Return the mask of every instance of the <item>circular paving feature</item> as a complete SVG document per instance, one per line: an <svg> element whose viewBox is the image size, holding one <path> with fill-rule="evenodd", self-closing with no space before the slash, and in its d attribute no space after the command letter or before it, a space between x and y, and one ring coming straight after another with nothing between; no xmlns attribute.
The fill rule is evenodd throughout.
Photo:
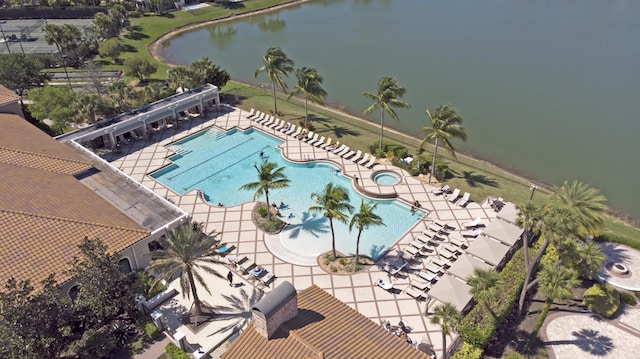
<svg viewBox="0 0 640 359"><path fill-rule="evenodd" d="M636 291L640 290L640 251L621 244L607 242L601 244L602 251L607 257L603 266L597 275L598 279L605 282L622 289Z"/></svg>
<svg viewBox="0 0 640 359"><path fill-rule="evenodd" d="M373 181L379 185L386 186L392 186L398 184L402 179L401 175L394 171L388 170L380 170L382 171L377 171L372 174Z"/></svg>

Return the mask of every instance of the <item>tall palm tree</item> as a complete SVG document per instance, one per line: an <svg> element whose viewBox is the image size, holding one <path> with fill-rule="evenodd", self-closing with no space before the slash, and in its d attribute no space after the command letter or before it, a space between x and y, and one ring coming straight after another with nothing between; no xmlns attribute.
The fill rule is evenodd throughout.
<svg viewBox="0 0 640 359"><path fill-rule="evenodd" d="M290 59L287 56L279 47L270 47L263 58L263 65L256 70L253 77L257 77L259 73L266 72L269 80L272 84L272 91L274 102L274 113L277 114L276 83L286 94L287 85L282 78L283 75L288 77L288 73L294 71L294 62Z"/></svg>
<svg viewBox="0 0 640 359"><path fill-rule="evenodd" d="M502 285L503 281L499 274L494 270L487 270L475 268L474 273L467 281L467 285L471 286L470 293L478 302L483 304L489 313L496 319L496 315L489 303L496 298L495 297L498 288Z"/></svg>
<svg viewBox="0 0 640 359"><path fill-rule="evenodd" d="M426 114L431 126L422 128L426 136L419 146L420 150L428 141L434 141L433 162L431 168L429 180L430 182L435 172L437 151L440 144L446 149L455 157L455 149L451 141L452 139L457 138L467 141L467 135L465 129L462 125L462 118L453 107L446 105L440 105L432 112L427 109Z"/></svg>
<svg viewBox="0 0 640 359"><path fill-rule="evenodd" d="M573 297L571 290L577 286L579 282L575 271L556 264L553 266L544 266L538 275L539 283L539 290L546 298L545 303L536 323L536 325L532 333L532 337L535 337L546 318L551 305L556 301L564 302Z"/></svg>
<svg viewBox="0 0 640 359"><path fill-rule="evenodd" d="M524 268L525 272L529 277L525 278L525 284L521 293L518 310L519 315L523 308L526 292L525 288L527 285L533 272L529 258L529 245L534 236L539 233L542 214L542 209L530 201L522 205L517 207L518 211L518 216L516 220L516 225L524 229L525 233L521 236L524 260Z"/></svg>
<svg viewBox="0 0 640 359"><path fill-rule="evenodd" d="M264 194L266 198L267 208L269 205L269 191L272 189L284 188L289 186L290 181L284 173L285 167L279 167L278 169L276 163L264 160L259 167L255 163L254 166L258 175L258 181L245 184L240 187L240 190L255 190L254 199ZM271 218L271 210L267 210L269 221Z"/></svg>
<svg viewBox="0 0 640 359"><path fill-rule="evenodd" d="M578 181L573 181L570 185L566 180L562 186L552 198L551 206L561 206L569 208L575 214L580 226L580 235L594 236L604 227L604 214L608 208L605 204L606 198L598 190Z"/></svg>
<svg viewBox="0 0 640 359"><path fill-rule="evenodd" d="M187 298L193 296L196 317L203 314L201 301L196 288L196 282L209 293L211 293L205 280L202 276L201 272L223 278L218 272L210 267L211 264L223 263L212 257L210 248L219 234L214 232L207 235L202 232L199 227L190 224L173 229L164 239L160 239L161 249L151 253L152 262L147 269L156 276L156 283L163 280L171 281L179 276L182 295Z"/></svg>
<svg viewBox="0 0 640 359"><path fill-rule="evenodd" d="M376 209L378 204L373 204L373 202L366 202L362 199L359 211L353 215L349 224L349 230L351 231L355 225L358 229L358 234L356 244L356 248L355 265L358 266L359 264L359 246L361 235L364 229L368 229L370 226L374 226L385 225L382 220L381 217L374 213L375 209Z"/></svg>
<svg viewBox="0 0 640 359"><path fill-rule="evenodd" d="M309 208L309 212L322 212L324 217L328 218L332 236L332 250L333 260L337 257L335 245L335 236L333 222L334 219L346 224L348 218L345 211L351 213L354 207L350 205L348 193L344 187L334 185L333 183L328 183L322 193L312 193L311 196L318 204Z"/></svg>
<svg viewBox="0 0 640 359"><path fill-rule="evenodd" d="M560 254L564 263L576 271L579 277L589 280L592 280L594 275L601 269L606 257L599 244L591 240L584 242L569 239L565 241L563 250Z"/></svg>
<svg viewBox="0 0 640 359"><path fill-rule="evenodd" d="M322 87L323 78L320 76L315 68L302 67L295 72L298 82L288 97L289 99L295 95L302 94L305 99L305 120L304 124L306 129L309 116L308 113L308 100L310 100L321 105L324 103L324 99L327 95L327 93Z"/></svg>
<svg viewBox="0 0 640 359"><path fill-rule="evenodd" d="M380 107L380 136L379 149L382 149L384 125L384 115L386 111L394 120L399 121L399 119L393 107L406 108L410 108L409 104L400 99L406 94L406 89L400 86L395 78L391 77L382 77L378 83L378 88L376 93L367 92L363 92L364 96L372 100L373 102L364 112L365 115L373 112L376 108Z"/></svg>
<svg viewBox="0 0 640 359"><path fill-rule="evenodd" d="M443 359L447 359L447 353L446 336L458 331L458 328L461 317L461 313L456 308L453 304L448 302L434 307L434 313L430 320L431 323L440 325L441 327L443 347Z"/></svg>

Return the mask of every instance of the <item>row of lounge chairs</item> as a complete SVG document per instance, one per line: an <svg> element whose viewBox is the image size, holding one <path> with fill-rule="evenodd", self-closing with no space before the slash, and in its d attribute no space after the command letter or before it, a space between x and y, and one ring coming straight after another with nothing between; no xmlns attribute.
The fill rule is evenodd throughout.
<svg viewBox="0 0 640 359"><path fill-rule="evenodd" d="M268 286L276 277L273 273L269 273L266 269L261 266L256 265L256 263L250 260L244 255L239 255L228 259L229 266L237 272L243 275L249 274L248 281L258 281L260 285Z"/></svg>
<svg viewBox="0 0 640 359"><path fill-rule="evenodd" d="M450 202L455 203L461 207L465 207L470 201L470 193L465 191L460 199L460 191L457 187L451 194L446 197ZM432 193L438 195L442 194L446 195L450 188L448 184L439 188L432 190Z"/></svg>

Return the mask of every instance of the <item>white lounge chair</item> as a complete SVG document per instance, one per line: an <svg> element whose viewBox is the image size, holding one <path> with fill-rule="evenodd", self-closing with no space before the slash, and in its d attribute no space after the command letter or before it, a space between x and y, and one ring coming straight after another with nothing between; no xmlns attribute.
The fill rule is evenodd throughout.
<svg viewBox="0 0 640 359"><path fill-rule="evenodd" d="M448 197L448 200L451 202L455 202L459 196L460 195L460 191L457 187L452 194Z"/></svg>
<svg viewBox="0 0 640 359"><path fill-rule="evenodd" d="M366 153L362 159L357 162L358 164L362 165L368 161L369 159L369 155L370 157L369 153Z"/></svg>
<svg viewBox="0 0 640 359"><path fill-rule="evenodd" d="M426 290L421 291L411 286L410 286L406 288L405 288L403 292L409 295L415 299L418 300L420 300L420 298L424 297L426 293Z"/></svg>
<svg viewBox="0 0 640 359"><path fill-rule="evenodd" d="M320 140L317 141L314 145L319 148L320 148L326 144L327 142L327 140L325 136L322 136ZM329 139L330 141L330 138Z"/></svg>
<svg viewBox="0 0 640 359"><path fill-rule="evenodd" d="M285 130L283 130L283 134L284 133L288 135L290 135L292 134L297 130L297 126L295 124L291 124L289 129Z"/></svg>
<svg viewBox="0 0 640 359"><path fill-rule="evenodd" d="M465 192L463 196L457 203L459 206L463 207L465 206L469 203L470 199L470 194L469 192Z"/></svg>
<svg viewBox="0 0 640 359"><path fill-rule="evenodd" d="M265 119L266 115L265 113L258 111L257 112L252 119L252 121L259 123L263 121Z"/></svg>
<svg viewBox="0 0 640 359"><path fill-rule="evenodd" d="M323 136L319 138L321 139L317 139L317 138L309 142L309 144L313 146L317 146L319 144L324 143L325 139L326 139L325 136Z"/></svg>
<svg viewBox="0 0 640 359"><path fill-rule="evenodd" d="M314 133L313 131L309 131L307 135L303 140L306 142L307 142L313 139Z"/></svg>
<svg viewBox="0 0 640 359"><path fill-rule="evenodd" d="M360 150L358 150L353 158L351 158L352 162L353 160L354 162L359 160L360 159L362 155L362 151Z"/></svg>
<svg viewBox="0 0 640 359"><path fill-rule="evenodd" d="M280 122L280 119L274 117L272 123L268 125L270 128L274 128L278 126Z"/></svg>
<svg viewBox="0 0 640 359"><path fill-rule="evenodd" d="M337 153L341 152L346 146L344 143L343 145L342 145L339 147L333 150L332 152Z"/></svg>
<svg viewBox="0 0 640 359"><path fill-rule="evenodd" d="M309 145L313 145L314 143L318 141L318 138L320 136L316 133L314 133L313 137L311 139L306 141Z"/></svg>
<svg viewBox="0 0 640 359"><path fill-rule="evenodd" d="M450 188L450 186L448 185L446 185L439 188L432 190L432 193L439 195L447 192Z"/></svg>
<svg viewBox="0 0 640 359"><path fill-rule="evenodd" d="M369 161L366 165L363 165L367 168L372 168L376 163L376 157L372 155Z"/></svg>
<svg viewBox="0 0 640 359"><path fill-rule="evenodd" d="M341 156L342 157L346 159L347 159L351 157L355 154L355 151L352 150L346 153Z"/></svg>
<svg viewBox="0 0 640 359"><path fill-rule="evenodd" d="M482 234L483 231L480 229L473 229L475 230L470 230L462 231L461 234L462 236L467 237L476 237L481 234Z"/></svg>
<svg viewBox="0 0 640 359"><path fill-rule="evenodd" d="M255 113L250 116L247 117L249 120L254 121L258 119L261 115L264 116L264 114L260 111L256 111Z"/></svg>
<svg viewBox="0 0 640 359"><path fill-rule="evenodd" d="M264 121L261 121L261 124L267 126L269 126L274 120L274 116L268 115Z"/></svg>
<svg viewBox="0 0 640 359"><path fill-rule="evenodd" d="M384 281L383 279L380 279L376 281L376 285L383 289L387 291L390 291L394 289L394 284L396 283Z"/></svg>
<svg viewBox="0 0 640 359"><path fill-rule="evenodd" d="M298 127L295 132L294 132L290 135L293 137L298 137L302 130L302 127Z"/></svg>
<svg viewBox="0 0 640 359"><path fill-rule="evenodd" d="M411 246L407 246L405 249L405 252L410 254L413 258L416 258L420 256L421 252L420 250L416 248Z"/></svg>
<svg viewBox="0 0 640 359"><path fill-rule="evenodd" d="M245 117L249 119L249 118L253 116L255 112L255 109L251 108L251 110Z"/></svg>
<svg viewBox="0 0 640 359"><path fill-rule="evenodd" d="M338 152L335 153L339 156L341 156L347 153L350 149L350 147L348 146L344 146L346 147L342 150Z"/></svg>
<svg viewBox="0 0 640 359"><path fill-rule="evenodd" d="M286 123L286 121L282 120L280 120L280 124L278 126L274 127L274 130L279 131L280 131L285 127Z"/></svg>
<svg viewBox="0 0 640 359"><path fill-rule="evenodd" d="M482 224L481 221L482 221L480 217L476 217L473 221L463 223L463 226L467 228L474 228Z"/></svg>
<svg viewBox="0 0 640 359"><path fill-rule="evenodd" d="M317 147L321 149L324 149L331 145L332 141L333 141L331 137L329 137L326 141L326 142L321 144L317 144Z"/></svg>
<svg viewBox="0 0 640 359"><path fill-rule="evenodd" d="M423 291L426 290L427 290L431 287L431 283L429 282L423 282L416 280L411 280L410 285L413 287Z"/></svg>

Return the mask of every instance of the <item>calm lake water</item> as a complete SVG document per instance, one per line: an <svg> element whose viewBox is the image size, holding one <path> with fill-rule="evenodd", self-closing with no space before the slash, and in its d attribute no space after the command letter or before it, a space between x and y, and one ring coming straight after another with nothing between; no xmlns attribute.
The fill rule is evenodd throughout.
<svg viewBox="0 0 640 359"><path fill-rule="evenodd" d="M611 205L640 219L640 192L637 185L640 174L640 33L640 2L635 0L487 0L400 0L340 1L319 0L282 10L206 27L181 35L166 43L162 56L172 63L186 64L205 56L229 71L233 79L254 83L267 83L266 76L252 77L268 47L279 45L297 66L315 66L324 78L329 101L359 115L370 103L360 94L364 91L375 92L378 79L383 76L395 76L408 92L405 99L413 108L398 110L400 122L387 119L386 125L419 137L426 122L425 109L447 103L453 105L463 116L469 139L460 149L551 184L577 179L602 190Z"/></svg>

